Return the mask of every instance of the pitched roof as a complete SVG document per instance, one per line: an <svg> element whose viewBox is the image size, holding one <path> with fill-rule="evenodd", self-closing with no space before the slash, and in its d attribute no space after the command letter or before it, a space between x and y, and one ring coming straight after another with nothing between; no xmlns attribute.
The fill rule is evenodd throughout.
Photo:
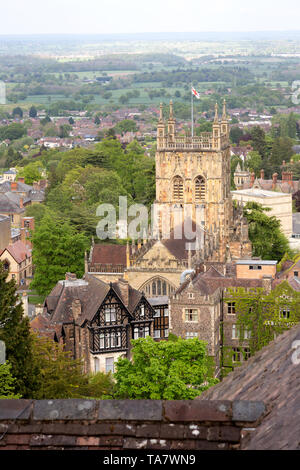
<svg viewBox="0 0 300 470"><path fill-rule="evenodd" d="M131 316L143 295L140 291L132 288L126 281L122 280L111 283L106 283L90 274L86 274L84 279L78 279L67 281L59 281L45 300L45 309L51 316L50 318L52 323L65 323L74 321L72 306L73 300L80 300L81 306L81 314L77 320L78 325L82 325L87 321L91 321L94 317L111 288L126 307ZM128 293L128 299L124 292L124 288Z"/></svg>
<svg viewBox="0 0 300 470"><path fill-rule="evenodd" d="M126 266L126 245L110 244L95 244L92 251L92 255L91 264L92 266L97 263L102 264L122 265Z"/></svg>
<svg viewBox="0 0 300 470"><path fill-rule="evenodd" d="M13 200L8 197L6 196L8 195L2 194L0 192L0 212L9 213L21 213L25 211L25 209L24 208L20 208L18 204Z"/></svg>
<svg viewBox="0 0 300 470"><path fill-rule="evenodd" d="M258 352L241 366L237 368L226 377L223 381L202 394L198 399L205 400L263 400L269 411L261 423L244 443L243 448L247 450L275 450L300 449L299 437L300 433L300 417L299 356L296 352L296 346L300 339L300 324L278 336L275 340Z"/></svg>
<svg viewBox="0 0 300 470"><path fill-rule="evenodd" d="M31 257L31 250L20 240L18 240L18 241L12 244L7 246L1 253L1 255L7 250L14 259L19 264L25 260L27 259L25 258Z"/></svg>

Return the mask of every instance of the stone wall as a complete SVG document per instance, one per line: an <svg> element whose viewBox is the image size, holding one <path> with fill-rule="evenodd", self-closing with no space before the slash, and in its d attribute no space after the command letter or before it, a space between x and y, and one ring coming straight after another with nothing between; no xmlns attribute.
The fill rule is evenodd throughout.
<svg viewBox="0 0 300 470"><path fill-rule="evenodd" d="M192 401L126 400L83 400L79 399L59 400L22 400L0 400L0 450L70 450L74 449L87 450L155 449L164 450L230 450L242 448L243 438L250 428L253 432L265 415L265 407L263 402L251 401L206 401L196 400Z"/></svg>

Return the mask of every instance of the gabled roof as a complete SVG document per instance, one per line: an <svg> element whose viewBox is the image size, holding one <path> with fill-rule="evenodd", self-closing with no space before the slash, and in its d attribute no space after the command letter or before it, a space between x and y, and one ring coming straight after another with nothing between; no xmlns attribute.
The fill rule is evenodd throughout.
<svg viewBox="0 0 300 470"><path fill-rule="evenodd" d="M220 383L206 391L198 398L202 400L263 400L269 412L255 430L250 433L250 437L243 443L243 448L247 450L300 450L300 417L299 354L296 350L297 344L299 352L300 336L300 325L298 325L278 336L275 341L266 346L243 364L232 372Z"/></svg>
<svg viewBox="0 0 300 470"><path fill-rule="evenodd" d="M12 244L7 246L0 254L1 255L6 251L13 257L18 264L19 264L24 261L29 257L31 257L31 250L20 240L18 240L18 241Z"/></svg>
<svg viewBox="0 0 300 470"><path fill-rule="evenodd" d="M131 287L126 281L122 280L118 282L106 283L90 274L86 274L84 279L78 279L66 281L59 281L45 300L45 309L50 313L50 319L52 323L64 323L73 322L74 318L72 308L72 304L74 300L80 300L81 308L81 314L77 320L78 325L82 325L86 322L92 321L98 310L101 305L110 291L120 300L126 309L130 317L133 313L143 296L141 292ZM128 299L124 297L124 288L128 293Z"/></svg>

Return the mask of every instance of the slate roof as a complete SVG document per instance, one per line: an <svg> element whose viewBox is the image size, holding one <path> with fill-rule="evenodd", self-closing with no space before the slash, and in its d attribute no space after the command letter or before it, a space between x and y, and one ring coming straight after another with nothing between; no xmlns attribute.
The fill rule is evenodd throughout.
<svg viewBox="0 0 300 470"><path fill-rule="evenodd" d="M21 213L25 211L25 209L24 208L20 208L18 204L4 194L1 194L0 192L0 212L9 213Z"/></svg>
<svg viewBox="0 0 300 470"><path fill-rule="evenodd" d="M128 283L121 280L118 282L106 283L90 274L86 274L84 279L65 281L59 281L45 300L44 309L45 313L48 312L51 323L67 323L73 321L72 304L73 300L80 300L81 306L81 314L77 321L78 325L83 325L87 321L91 321L111 288L124 304L130 314L132 314L143 295L140 291L132 288ZM128 288L128 303L124 297L121 284Z"/></svg>
<svg viewBox="0 0 300 470"><path fill-rule="evenodd" d="M300 325L298 325L278 336L275 340L258 352L241 366L237 368L232 372L220 383L204 392L198 399L205 400L262 400L269 411L257 428L248 435L241 447L246 450L300 450L300 383L299 379L300 373L299 353L296 353L296 341L300 342Z"/></svg>
<svg viewBox="0 0 300 470"><path fill-rule="evenodd" d="M203 295L210 295L214 293L217 289L221 288L223 289L231 287L257 288L262 287L262 279L248 279L225 276L221 273L214 267L210 267L206 272L195 273L188 279L176 290L175 295L181 293L192 281L192 287L196 290Z"/></svg>

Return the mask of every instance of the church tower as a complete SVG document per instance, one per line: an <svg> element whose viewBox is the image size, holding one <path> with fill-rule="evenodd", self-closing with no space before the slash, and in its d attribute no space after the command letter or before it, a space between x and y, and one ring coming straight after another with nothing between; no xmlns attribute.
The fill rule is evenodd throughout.
<svg viewBox="0 0 300 470"><path fill-rule="evenodd" d="M209 246L219 240L218 253L215 254L216 260L221 261L225 258L226 247L229 241L230 229L232 222L232 204L230 192L230 160L229 127L228 118L226 112L226 103L224 99L221 120L218 114L218 107L216 103L212 132L206 132L194 137L176 134L176 123L173 110L173 105L171 101L166 133L163 117L162 104L160 108L160 117L158 125L156 161L156 202L162 214L170 212L171 229L174 229L179 220L176 215L176 211L181 209L185 215L189 214L194 222L201 225L206 236L206 244Z"/></svg>

